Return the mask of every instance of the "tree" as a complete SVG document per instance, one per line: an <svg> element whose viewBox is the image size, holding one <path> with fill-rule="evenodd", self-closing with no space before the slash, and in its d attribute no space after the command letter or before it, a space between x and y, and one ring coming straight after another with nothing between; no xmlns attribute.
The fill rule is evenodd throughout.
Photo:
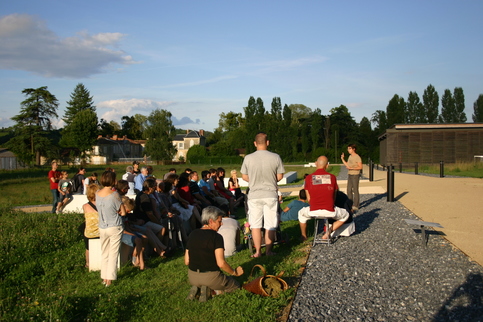
<svg viewBox="0 0 483 322"><path fill-rule="evenodd" d="M36 89L30 88L25 89L21 92L28 98L21 102L21 113L11 118L11 119L17 123L15 126L15 137L10 140L8 146L24 163L30 163L34 161L38 165L40 165L40 159L41 155L46 154L52 147L52 143L47 137L47 132L52 129L52 125L51 120L53 117L57 118L58 99L47 90L47 85Z"/></svg>
<svg viewBox="0 0 483 322"><path fill-rule="evenodd" d="M386 109L387 121L388 126L392 126L394 124L400 124L405 122L405 119L404 112L406 108L406 105L403 98L398 96L396 93L391 100L390 100Z"/></svg>
<svg viewBox="0 0 483 322"><path fill-rule="evenodd" d="M341 105L338 107L332 108L330 111L330 119L331 127L337 130L338 135L337 139L338 145L345 145L355 142L356 136L357 124L345 105ZM336 134L333 130L331 134Z"/></svg>
<svg viewBox="0 0 483 322"><path fill-rule="evenodd" d="M126 136L131 139L134 139L139 140L143 138L142 125L138 122L134 116L128 117L130 116L123 116L121 120L121 135Z"/></svg>
<svg viewBox="0 0 483 322"><path fill-rule="evenodd" d="M423 104L425 116L423 120L422 119L423 123L435 123L437 122L439 106L439 96L435 89L433 85L429 84L424 92L423 97Z"/></svg>
<svg viewBox="0 0 483 322"><path fill-rule="evenodd" d="M291 110L292 114L292 124L300 124L302 120L307 118L312 114L312 110L308 107L302 104L291 104L288 106Z"/></svg>
<svg viewBox="0 0 483 322"><path fill-rule="evenodd" d="M455 123L456 112L455 107L455 102L452 95L451 91L448 89L446 89L441 99L442 106L441 110L441 114L439 116L439 123Z"/></svg>
<svg viewBox="0 0 483 322"><path fill-rule="evenodd" d="M172 114L168 111L161 109L153 110L147 119L147 126L145 131L146 139L147 139L145 148L146 154L150 156L153 159L158 161L163 160L171 160L176 153L176 149L172 143L175 133L175 127L173 126L171 118Z"/></svg>
<svg viewBox="0 0 483 322"><path fill-rule="evenodd" d="M83 84L79 83L75 88L73 92L70 96L71 100L67 102L66 110L63 119L67 126L72 122L75 116L81 111L89 109L95 113L96 109L93 102L93 98L89 92Z"/></svg>
<svg viewBox="0 0 483 322"><path fill-rule="evenodd" d="M105 137L115 135L119 135L121 132L121 126L116 122L112 120L109 122L103 119L101 119L98 126L99 132L99 134Z"/></svg>
<svg viewBox="0 0 483 322"><path fill-rule="evenodd" d="M424 109L419 97L417 93L415 92L410 91L408 97L406 104L405 113L404 112L405 118L405 123L410 124L419 123L423 123L424 119L425 119L424 114Z"/></svg>
<svg viewBox="0 0 483 322"><path fill-rule="evenodd" d="M472 116L473 120L473 122L483 122L483 94L480 94L478 98L474 103L473 105L474 113Z"/></svg>
<svg viewBox="0 0 483 322"><path fill-rule="evenodd" d="M312 147L312 151L314 151L320 146L321 146L323 132L322 131L324 118L321 113L321 110L317 107L312 114L311 118L310 116L311 122L311 135Z"/></svg>
<svg viewBox="0 0 483 322"><path fill-rule="evenodd" d="M85 160L87 152L92 150L93 145L95 145L97 138L97 128L98 120L96 112L89 108L80 111L76 114L67 126L63 129L60 144L65 147L70 147L75 148L78 152L74 152L74 156L78 156Z"/></svg>
<svg viewBox="0 0 483 322"><path fill-rule="evenodd" d="M228 132L236 129L240 127L242 123L242 114L240 113L236 113L231 111L225 114L223 111L220 115L219 124L219 128L222 132L224 131Z"/></svg>
<svg viewBox="0 0 483 322"><path fill-rule="evenodd" d="M141 126L142 138L145 138L144 132L146 128L147 124L147 116L145 115L140 114L136 114L135 113L134 118L140 125Z"/></svg>
<svg viewBox="0 0 483 322"><path fill-rule="evenodd" d="M467 121L467 119L466 115L464 111L465 107L465 100L463 90L461 87L456 87L455 89L454 87L453 98L454 98L456 115L455 122L458 123L463 123Z"/></svg>
<svg viewBox="0 0 483 322"><path fill-rule="evenodd" d="M189 149L186 156L187 161L191 162L192 163L196 162L200 159L205 158L207 155L206 147L205 147L201 145L194 145L189 148Z"/></svg>
<svg viewBox="0 0 483 322"><path fill-rule="evenodd" d="M388 128L387 123L388 125L387 121L386 112L381 110L377 110L372 114L371 121L371 122L375 124L375 126L374 130L376 134L381 134Z"/></svg>

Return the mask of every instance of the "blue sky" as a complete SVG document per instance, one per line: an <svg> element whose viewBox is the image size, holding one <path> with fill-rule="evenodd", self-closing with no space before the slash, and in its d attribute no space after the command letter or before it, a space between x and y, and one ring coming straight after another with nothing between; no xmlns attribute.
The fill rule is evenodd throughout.
<svg viewBox="0 0 483 322"><path fill-rule="evenodd" d="M273 97L280 97L283 104L304 104L312 109L320 108L323 114L344 103L358 123L363 116L369 117L378 109L384 110L394 93L407 98L409 91L416 91L421 99L425 88L432 83L441 97L445 89L464 88L468 121L472 121L473 104L483 91L483 1L213 1L90 1L17 0L3 3L0 8L0 128L14 125L10 118L19 113L23 89L45 86L59 99L59 120L52 120L57 127L61 127L66 103L77 83L83 83L93 96L99 118L120 122L122 115L148 114L154 109L161 108L172 112L175 126L179 128L212 130L218 126L219 114L223 112L242 112L250 96L262 98L268 111Z"/></svg>

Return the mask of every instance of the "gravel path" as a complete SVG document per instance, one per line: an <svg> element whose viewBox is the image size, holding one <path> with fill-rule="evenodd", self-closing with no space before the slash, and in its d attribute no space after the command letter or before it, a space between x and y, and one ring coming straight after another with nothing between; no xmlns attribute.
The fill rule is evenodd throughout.
<svg viewBox="0 0 483 322"><path fill-rule="evenodd" d="M422 246L422 239L418 229L414 230L415 226L409 226L403 219L419 219L399 202L387 203L385 194L373 195L361 195L361 208L355 217L356 233L350 237L341 238L331 245L317 245L312 248L288 321L483 321L483 268L450 244L447 240L431 231L427 247ZM338 179L344 179L342 171Z"/></svg>

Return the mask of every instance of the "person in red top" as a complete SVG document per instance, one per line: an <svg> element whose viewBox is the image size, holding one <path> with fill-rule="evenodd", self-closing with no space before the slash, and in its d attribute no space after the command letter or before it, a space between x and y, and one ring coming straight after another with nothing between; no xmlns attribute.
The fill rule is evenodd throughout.
<svg viewBox="0 0 483 322"><path fill-rule="evenodd" d="M305 178L305 188L307 197L310 207L306 207L301 209L298 214L303 241L307 239L306 231L307 229L307 221L315 217L319 217L332 218L336 220L332 226L330 231L326 232L322 238L327 240L329 238L331 231L335 231L345 223L349 217L349 213L344 209L335 206L336 195L338 190L338 187L336 177L326 171L329 163L327 157L323 156L320 156L315 163L317 170Z"/></svg>
<svg viewBox="0 0 483 322"><path fill-rule="evenodd" d="M53 160L51 164L52 168L49 172L48 175L50 185L50 189L52 194L53 199L52 208L52 213L56 213L57 205L60 199L58 189L58 183L60 179L61 172L57 170L58 166L58 165L57 161Z"/></svg>

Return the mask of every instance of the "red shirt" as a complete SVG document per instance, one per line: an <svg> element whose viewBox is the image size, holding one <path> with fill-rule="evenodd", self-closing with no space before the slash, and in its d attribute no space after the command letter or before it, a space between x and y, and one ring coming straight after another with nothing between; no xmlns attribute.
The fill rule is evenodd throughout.
<svg viewBox="0 0 483 322"><path fill-rule="evenodd" d="M190 191L189 186L185 186L183 187L177 188L177 191L180 197L187 201L188 201L189 204L193 205L195 201L194 202L194 198L192 195Z"/></svg>
<svg viewBox="0 0 483 322"><path fill-rule="evenodd" d="M50 170L48 174L48 176L50 184L50 190L55 189L57 190L58 189L58 179L60 178L60 171L56 170ZM57 181L56 182L52 182L51 178L53 178L57 179Z"/></svg>
<svg viewBox="0 0 483 322"><path fill-rule="evenodd" d="M327 172L323 169L318 169L313 173L305 178L305 189L309 192L310 198L310 211L323 210L334 211L335 193L338 189L337 181L335 176Z"/></svg>

